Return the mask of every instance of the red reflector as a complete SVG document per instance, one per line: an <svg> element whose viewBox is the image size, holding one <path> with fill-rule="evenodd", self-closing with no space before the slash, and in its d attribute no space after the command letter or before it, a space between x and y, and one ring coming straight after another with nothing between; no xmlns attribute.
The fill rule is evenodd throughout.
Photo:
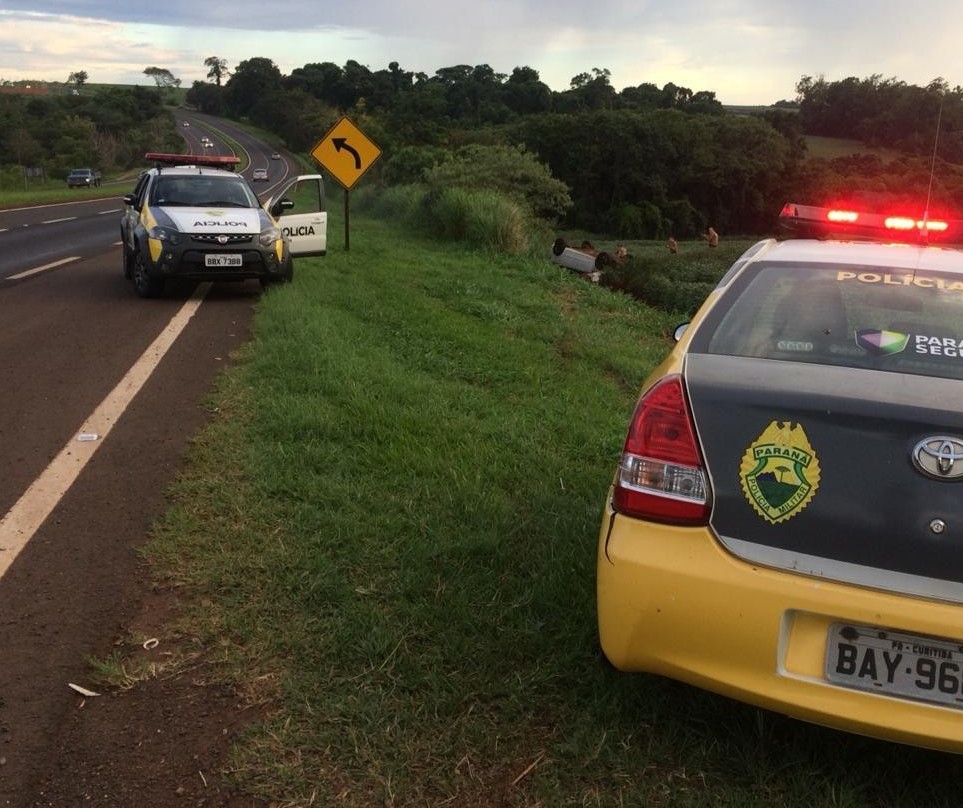
<svg viewBox="0 0 963 808"><path fill-rule="evenodd" d="M616 511L635 517L677 524L696 525L707 523L709 510L707 482L680 376L665 378L648 390L639 401L629 427L614 491L613 504Z"/></svg>
<svg viewBox="0 0 963 808"><path fill-rule="evenodd" d="M841 223L854 223L858 221L859 215L857 212L851 211L830 209L827 213L827 220L832 222Z"/></svg>

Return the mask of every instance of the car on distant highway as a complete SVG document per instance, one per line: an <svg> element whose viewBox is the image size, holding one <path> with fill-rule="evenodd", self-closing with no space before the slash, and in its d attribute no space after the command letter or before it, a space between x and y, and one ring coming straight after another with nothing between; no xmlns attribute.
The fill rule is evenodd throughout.
<svg viewBox="0 0 963 808"><path fill-rule="evenodd" d="M273 152L271 155L271 159L274 160L280 160L281 156L279 152Z"/></svg>
<svg viewBox="0 0 963 808"><path fill-rule="evenodd" d="M233 171L239 161L237 157L148 153L146 159L155 163L154 167L142 173L133 191L124 197L125 210L120 223L124 276L132 281L136 295L147 298L161 296L168 280L223 281L259 280L263 286L293 279L293 255L323 255L326 251L326 217L322 177L316 174L292 178L264 207L242 175Z"/></svg>
<svg viewBox="0 0 963 808"><path fill-rule="evenodd" d="M101 183L101 173L91 168L78 168L70 171L66 179L67 188L80 188L99 187Z"/></svg>
<svg viewBox="0 0 963 808"><path fill-rule="evenodd" d="M269 176L267 168L256 168L253 170L252 179L254 181L269 181Z"/></svg>
<svg viewBox="0 0 963 808"><path fill-rule="evenodd" d="M689 323L677 329L677 346L644 383L605 503L597 548L597 618L601 651L617 670L659 674L803 720L890 741L963 753L963 401L963 251L963 221L932 218L918 211L881 212L787 204L780 215L783 234L755 244L735 262Z"/></svg>

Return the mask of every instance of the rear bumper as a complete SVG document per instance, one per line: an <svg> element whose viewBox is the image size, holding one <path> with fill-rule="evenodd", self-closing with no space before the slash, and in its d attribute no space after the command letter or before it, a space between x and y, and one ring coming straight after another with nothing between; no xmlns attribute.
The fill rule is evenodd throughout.
<svg viewBox="0 0 963 808"><path fill-rule="evenodd" d="M925 747L963 753L963 710L841 687L826 680L824 673L829 625L837 621L963 641L963 607L855 587L748 564L725 552L707 528L684 528L648 523L617 515L607 508L600 531L597 564L597 595L599 638L606 657L620 670L656 673L793 717L860 734Z"/></svg>

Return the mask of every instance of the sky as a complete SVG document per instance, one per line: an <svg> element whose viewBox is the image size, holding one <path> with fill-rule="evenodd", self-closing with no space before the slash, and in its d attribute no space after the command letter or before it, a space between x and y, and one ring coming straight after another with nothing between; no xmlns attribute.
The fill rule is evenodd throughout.
<svg viewBox="0 0 963 808"><path fill-rule="evenodd" d="M486 65L507 77L515 67L531 67L553 91L566 91L575 75L608 69L616 91L646 83L714 92L723 105L766 105L795 98L796 83L805 75L830 81L877 76L923 87L939 77L953 87L963 85L963 4L956 0L918 0L911 2L852 0L563 0L337 0L163 0L132 3L121 0L0 0L0 81L66 81L72 72L86 71L90 83L154 84L143 72L146 67L166 68L185 87L208 78L204 60L213 56L224 60L230 72L245 59L269 58L285 76L308 63L355 61L376 72L396 61L402 70L430 75L454 65Z"/></svg>

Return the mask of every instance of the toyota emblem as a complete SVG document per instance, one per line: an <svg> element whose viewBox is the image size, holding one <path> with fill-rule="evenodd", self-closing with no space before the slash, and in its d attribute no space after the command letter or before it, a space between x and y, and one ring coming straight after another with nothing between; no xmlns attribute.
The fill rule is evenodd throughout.
<svg viewBox="0 0 963 808"><path fill-rule="evenodd" d="M912 459L915 467L924 474L935 479L952 480L963 478L963 439L943 435L928 437L917 443L912 452Z"/></svg>

